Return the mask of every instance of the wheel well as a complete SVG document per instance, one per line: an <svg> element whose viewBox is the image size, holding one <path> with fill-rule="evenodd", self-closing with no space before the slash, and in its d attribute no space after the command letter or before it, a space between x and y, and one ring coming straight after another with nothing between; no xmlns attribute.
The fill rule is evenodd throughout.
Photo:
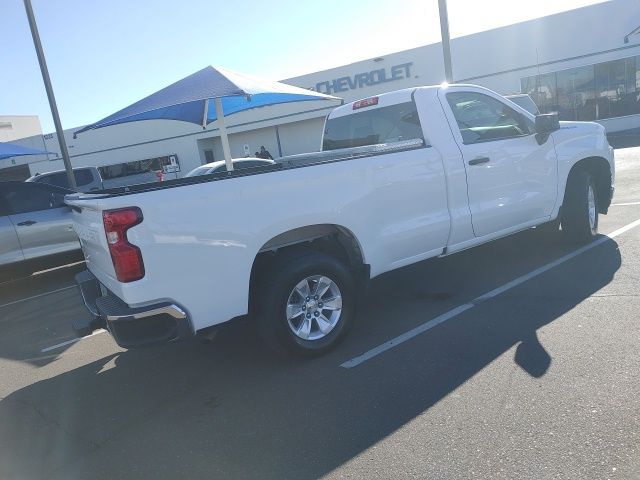
<svg viewBox="0 0 640 480"><path fill-rule="evenodd" d="M267 241L259 251L254 260L251 271L250 290L254 291L253 286L278 258L295 250L315 250L335 257L343 262L358 276L362 275L364 279L368 280L369 271L364 262L364 257L359 243L351 231L342 226L330 224L321 224L297 228L280 234Z"/></svg>
<svg viewBox="0 0 640 480"><path fill-rule="evenodd" d="M610 167L608 161L601 157L589 157L580 160L574 164L567 178L568 179L578 170L586 170L592 175L595 181L596 193L598 197L599 213L607 213L611 200L611 191L612 181Z"/></svg>

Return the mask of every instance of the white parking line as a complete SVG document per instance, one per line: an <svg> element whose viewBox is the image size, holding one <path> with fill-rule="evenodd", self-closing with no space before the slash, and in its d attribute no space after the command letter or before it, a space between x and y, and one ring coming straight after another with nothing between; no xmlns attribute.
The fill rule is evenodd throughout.
<svg viewBox="0 0 640 480"><path fill-rule="evenodd" d="M640 202L629 202L625 203L612 203L611 206L625 206L640 205Z"/></svg>
<svg viewBox="0 0 640 480"><path fill-rule="evenodd" d="M71 339L40 350L41 353L45 353L77 342L83 339L88 338L95 335L106 332L107 331L103 329L99 329L86 336L78 338Z"/></svg>
<svg viewBox="0 0 640 480"><path fill-rule="evenodd" d="M353 368L388 350L409 340L462 313L533 278L610 240L640 225L640 218L615 231L561 257L486 293L469 302L454 308L366 352L343 363L339 366L349 369Z"/></svg>
<svg viewBox="0 0 640 480"><path fill-rule="evenodd" d="M6 307L20 303L38 298L70 289L77 287L75 285L71 285L63 288L47 292L29 297L24 298L4 304L0 305L0 308Z"/></svg>

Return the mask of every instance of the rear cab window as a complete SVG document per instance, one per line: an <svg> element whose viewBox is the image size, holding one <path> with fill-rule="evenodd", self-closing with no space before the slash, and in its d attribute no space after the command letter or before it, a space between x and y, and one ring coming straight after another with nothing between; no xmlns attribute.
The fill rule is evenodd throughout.
<svg viewBox="0 0 640 480"><path fill-rule="evenodd" d="M36 178L34 181L64 188L69 188L66 172L57 172L52 174L44 174ZM74 169L74 175L77 187L88 185L94 181L93 175L91 169L85 168L83 169Z"/></svg>
<svg viewBox="0 0 640 480"><path fill-rule="evenodd" d="M68 188L68 182L66 176L66 172L58 172L60 173L49 174L45 174L40 176L35 179L36 182L57 186L65 188Z"/></svg>
<svg viewBox="0 0 640 480"><path fill-rule="evenodd" d="M344 148L356 147L418 139L425 141L415 102L411 101L377 108L367 108L336 118L329 118L326 123L323 141L323 150L332 150Z"/></svg>

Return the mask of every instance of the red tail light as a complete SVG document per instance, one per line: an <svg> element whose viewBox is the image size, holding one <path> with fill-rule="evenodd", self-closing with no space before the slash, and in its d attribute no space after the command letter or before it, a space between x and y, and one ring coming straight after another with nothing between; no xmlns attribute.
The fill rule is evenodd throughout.
<svg viewBox="0 0 640 480"><path fill-rule="evenodd" d="M103 212L103 220L109 249L117 278L121 282L125 283L135 281L143 278L145 274L142 256L139 248L128 241L126 231L142 222L143 218L141 210L137 207L130 207L122 209L106 211Z"/></svg>
<svg viewBox="0 0 640 480"><path fill-rule="evenodd" d="M379 97L375 96L377 97L371 97L360 100L357 101L353 103L352 109L354 110L367 107L370 106L378 105Z"/></svg>

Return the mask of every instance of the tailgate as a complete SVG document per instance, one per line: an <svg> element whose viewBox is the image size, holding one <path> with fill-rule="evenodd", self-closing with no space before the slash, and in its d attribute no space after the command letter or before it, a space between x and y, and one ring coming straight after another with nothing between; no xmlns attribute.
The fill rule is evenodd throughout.
<svg viewBox="0 0 640 480"><path fill-rule="evenodd" d="M104 284L108 286L117 281L110 253L108 248L98 196L80 195L66 195L65 203L73 208L72 216L74 229L79 238L88 269Z"/></svg>

